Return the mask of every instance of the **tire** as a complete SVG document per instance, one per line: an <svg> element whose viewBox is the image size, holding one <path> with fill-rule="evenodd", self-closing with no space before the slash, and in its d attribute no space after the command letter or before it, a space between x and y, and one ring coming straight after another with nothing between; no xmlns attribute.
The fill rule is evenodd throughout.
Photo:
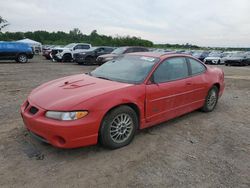
<svg viewBox="0 0 250 188"><path fill-rule="evenodd" d="M215 108L217 104L218 100L218 88L215 86L213 86L208 92L207 96L205 100L204 106L200 109L204 112L212 112Z"/></svg>
<svg viewBox="0 0 250 188"><path fill-rule="evenodd" d="M120 106L110 111L105 117L102 122L101 127L99 133L99 140L102 145L107 148L111 149L115 149L123 147L129 144L133 139L135 134L138 127L138 119L137 115L133 109L128 106Z"/></svg>
<svg viewBox="0 0 250 188"><path fill-rule="evenodd" d="M27 63L28 59L27 55L25 54L19 54L17 58L17 62L22 63Z"/></svg>
<svg viewBox="0 0 250 188"><path fill-rule="evenodd" d="M87 65L94 65L95 63L95 58L91 56L87 56L85 59Z"/></svg>
<svg viewBox="0 0 250 188"><path fill-rule="evenodd" d="M63 54L62 61L63 62L71 62L72 58L70 54L65 54L64 56Z"/></svg>

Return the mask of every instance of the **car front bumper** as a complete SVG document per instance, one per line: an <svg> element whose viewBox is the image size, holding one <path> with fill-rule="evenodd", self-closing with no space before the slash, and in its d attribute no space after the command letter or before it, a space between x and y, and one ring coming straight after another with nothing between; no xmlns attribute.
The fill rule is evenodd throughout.
<svg viewBox="0 0 250 188"><path fill-rule="evenodd" d="M24 123L29 132L35 137L44 142L46 142L56 147L63 148L74 148L92 145L96 144L98 140L98 134L99 126L101 122L90 113L85 117L81 119L72 121L62 121L50 119L45 117L46 110L43 109L27 101L21 106L21 114ZM35 114L31 113L31 108L34 107L38 110Z"/></svg>

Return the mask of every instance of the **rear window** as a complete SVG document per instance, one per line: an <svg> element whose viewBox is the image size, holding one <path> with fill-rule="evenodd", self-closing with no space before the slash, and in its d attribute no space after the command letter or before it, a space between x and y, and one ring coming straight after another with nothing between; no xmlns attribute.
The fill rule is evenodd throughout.
<svg viewBox="0 0 250 188"><path fill-rule="evenodd" d="M200 74L201 73L205 72L206 69L204 65L201 63L193 59L190 58L188 59L190 64L192 75Z"/></svg>

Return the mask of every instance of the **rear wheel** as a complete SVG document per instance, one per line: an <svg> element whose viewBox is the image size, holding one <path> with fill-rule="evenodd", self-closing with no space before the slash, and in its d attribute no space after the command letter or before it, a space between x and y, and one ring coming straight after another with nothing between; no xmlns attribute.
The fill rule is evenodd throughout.
<svg viewBox="0 0 250 188"><path fill-rule="evenodd" d="M26 54L20 54L19 56L18 54L17 61L17 62L22 63L27 63L28 59Z"/></svg>
<svg viewBox="0 0 250 188"><path fill-rule="evenodd" d="M133 139L135 134L138 127L138 119L136 114L134 110L128 106L121 106L114 109L107 114L102 123L101 126L99 135L100 135L99 139L102 145L106 147L111 149L115 149L128 145Z"/></svg>
<svg viewBox="0 0 250 188"><path fill-rule="evenodd" d="M216 105L218 101L218 88L215 86L213 86L209 91L205 101L204 106L200 109L204 112L209 112L213 111L216 106Z"/></svg>

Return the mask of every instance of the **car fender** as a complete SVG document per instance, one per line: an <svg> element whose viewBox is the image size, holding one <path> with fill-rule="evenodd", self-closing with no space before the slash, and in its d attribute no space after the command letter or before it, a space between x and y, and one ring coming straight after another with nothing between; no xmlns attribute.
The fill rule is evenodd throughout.
<svg viewBox="0 0 250 188"><path fill-rule="evenodd" d="M131 85L131 86L114 91L105 93L97 97L93 97L77 105L72 109L79 110L87 110L91 113L92 112L98 114L97 120L99 118L103 119L108 112L118 106L131 104L136 106L138 109L139 116L139 120L140 124L144 124L145 110L145 87L144 83L139 85Z"/></svg>

